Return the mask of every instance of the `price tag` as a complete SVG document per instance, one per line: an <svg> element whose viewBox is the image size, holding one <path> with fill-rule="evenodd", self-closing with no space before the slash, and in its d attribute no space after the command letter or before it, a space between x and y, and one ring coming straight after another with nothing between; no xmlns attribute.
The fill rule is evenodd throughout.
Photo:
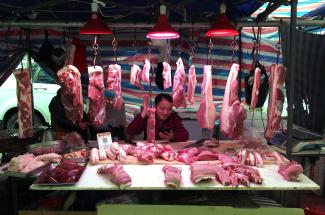
<svg viewBox="0 0 325 215"><path fill-rule="evenodd" d="M111 133L109 132L106 132L102 133L97 133L97 137L98 147L100 149L105 149L109 147L112 143Z"/></svg>

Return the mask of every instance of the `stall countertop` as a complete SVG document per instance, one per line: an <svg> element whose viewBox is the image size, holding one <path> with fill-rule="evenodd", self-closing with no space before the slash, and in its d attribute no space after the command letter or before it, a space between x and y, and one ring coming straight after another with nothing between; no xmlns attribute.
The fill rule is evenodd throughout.
<svg viewBox="0 0 325 215"><path fill-rule="evenodd" d="M237 187L224 186L215 181L216 180L194 184L190 179L190 165L172 165L182 168L182 177L181 186L176 190L320 190L319 186L303 174L300 175L300 182L290 182L283 179L282 176L277 173L278 166L274 165L266 165L262 168L258 168L263 179L263 184L259 185L251 183L249 188L241 185ZM125 170L130 176L132 179L132 185L124 190L171 190L175 188L166 187L164 183L164 175L162 169L163 165L123 165ZM67 186L57 185L42 185L32 184L30 189L35 190L119 190L119 187L109 181L105 176L99 175L97 173L98 168L103 165L87 165L87 166L79 181L74 185Z"/></svg>

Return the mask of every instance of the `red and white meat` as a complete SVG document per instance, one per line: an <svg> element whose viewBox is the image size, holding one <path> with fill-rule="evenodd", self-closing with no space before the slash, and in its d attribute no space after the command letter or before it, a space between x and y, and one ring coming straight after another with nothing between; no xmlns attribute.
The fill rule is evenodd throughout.
<svg viewBox="0 0 325 215"><path fill-rule="evenodd" d="M109 67L107 71L107 82L106 80L107 85L107 89L115 92L114 104L113 105L116 109L120 110L122 107L123 102L121 88L121 66L117 64L113 64L115 65L109 65Z"/></svg>
<svg viewBox="0 0 325 215"><path fill-rule="evenodd" d="M193 183L197 183L201 181L202 180L215 179L216 175L216 165L214 164L198 164L194 163L190 165L191 174L190 178Z"/></svg>
<svg viewBox="0 0 325 215"><path fill-rule="evenodd" d="M182 169L180 168L167 165L165 165L162 170L163 170L165 178L164 182L167 186L171 186L175 188L181 187L180 186L182 175L181 176Z"/></svg>
<svg viewBox="0 0 325 215"><path fill-rule="evenodd" d="M272 64L270 73L269 82L270 89L269 92L269 96L267 114L267 127L265 133L265 137L270 140L273 136L274 131L277 131L281 129L281 123L282 119L281 116L283 108L284 98L284 86L286 75L286 69L282 66L284 65L278 65Z"/></svg>
<svg viewBox="0 0 325 215"><path fill-rule="evenodd" d="M143 82L150 83L150 71L151 65L148 59L145 59L145 61L141 74L141 79Z"/></svg>
<svg viewBox="0 0 325 215"><path fill-rule="evenodd" d="M103 166L98 169L97 173L105 176L113 183L117 185L122 189L126 187L127 187L131 186L132 180L128 173L125 171L122 165L114 164L108 164L110 165Z"/></svg>
<svg viewBox="0 0 325 215"><path fill-rule="evenodd" d="M196 116L199 123L202 128L206 128L211 130L214 126L218 116L213 102L212 91L212 66L210 65L205 65L204 68L204 75L201 87L201 93L202 97L201 98L201 102L198 110Z"/></svg>
<svg viewBox="0 0 325 215"><path fill-rule="evenodd" d="M249 109L252 110L254 110L258 102L259 90L261 83L261 70L260 68L256 68L255 71L254 76L253 91L252 89L251 101Z"/></svg>
<svg viewBox="0 0 325 215"><path fill-rule="evenodd" d="M147 142L150 143L154 143L155 139L155 122L156 124L155 115L155 109L153 106L152 108L148 108L147 111L148 115L147 126Z"/></svg>
<svg viewBox="0 0 325 215"><path fill-rule="evenodd" d="M144 90L144 88L141 83L141 75L142 71L140 67L137 65L133 64L131 68L130 79L130 83L138 87L142 90Z"/></svg>
<svg viewBox="0 0 325 215"><path fill-rule="evenodd" d="M195 100L194 101L195 92L195 88L197 83L195 70L195 66L193 65L191 65L189 72L188 81L188 85L187 94L188 102L192 105L194 104Z"/></svg>
<svg viewBox="0 0 325 215"><path fill-rule="evenodd" d="M253 150L243 149L242 149L237 152L237 163L240 164L252 166L262 167L263 165L263 160L261 154Z"/></svg>
<svg viewBox="0 0 325 215"><path fill-rule="evenodd" d="M60 84L62 89L61 96L61 100L65 110L66 115L70 121L71 121L75 124L78 121L82 120L83 116L83 108L82 89L80 75L80 73L77 68L71 65L67 65L61 69L57 72L58 80Z"/></svg>
<svg viewBox="0 0 325 215"><path fill-rule="evenodd" d="M302 172L303 174L303 168L301 165L294 161L289 162L291 163L287 163L279 165L278 173L286 180L289 181L299 181L299 176Z"/></svg>
<svg viewBox="0 0 325 215"><path fill-rule="evenodd" d="M247 117L247 113L243 106L240 103L238 99L238 82L237 78L239 69L239 64L233 64L229 73L226 85L225 92L220 113L220 129L227 137L232 138L236 138L240 136L243 132L244 125L244 121Z"/></svg>
<svg viewBox="0 0 325 215"><path fill-rule="evenodd" d="M185 90L184 85L185 87L185 81L186 79L184 66L182 61L180 57L177 62L176 61L177 67L173 81L173 87L172 91L173 95L173 103L176 108L177 108L181 107L186 108L186 103Z"/></svg>
<svg viewBox="0 0 325 215"><path fill-rule="evenodd" d="M19 128L18 137L21 138L28 138L33 137L33 122L32 115L33 117L32 104L32 93L31 88L30 73L30 69L26 69L24 70L16 70L14 73L15 76L17 81L17 88L18 110L18 122Z"/></svg>
<svg viewBox="0 0 325 215"><path fill-rule="evenodd" d="M163 73L162 71L163 79L163 83L164 89L166 89L172 86L171 75L171 68L169 64L165 62L163 62Z"/></svg>
<svg viewBox="0 0 325 215"><path fill-rule="evenodd" d="M100 126L104 122L106 114L105 107L106 109L106 102L104 96L104 92L105 88L104 83L103 68L99 66L90 66L92 67L88 67L89 79L88 93L89 99L89 119L92 124L96 126Z"/></svg>

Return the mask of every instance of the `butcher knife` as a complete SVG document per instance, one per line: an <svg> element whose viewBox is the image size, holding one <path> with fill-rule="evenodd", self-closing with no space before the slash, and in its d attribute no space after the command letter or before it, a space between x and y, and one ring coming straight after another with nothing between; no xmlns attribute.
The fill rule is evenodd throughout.
<svg viewBox="0 0 325 215"><path fill-rule="evenodd" d="M198 140L195 142L191 144L184 147L184 149L192 147L199 147L203 146L203 144L206 139L201 139L199 140Z"/></svg>

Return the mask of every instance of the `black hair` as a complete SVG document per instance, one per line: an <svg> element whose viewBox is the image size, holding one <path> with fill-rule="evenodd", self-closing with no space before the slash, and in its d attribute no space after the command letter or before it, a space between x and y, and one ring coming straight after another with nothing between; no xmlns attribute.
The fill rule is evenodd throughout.
<svg viewBox="0 0 325 215"><path fill-rule="evenodd" d="M157 106L160 102L162 99L166 99L168 102L173 103L173 99L171 95L165 93L162 93L158 94L155 98L155 106Z"/></svg>

